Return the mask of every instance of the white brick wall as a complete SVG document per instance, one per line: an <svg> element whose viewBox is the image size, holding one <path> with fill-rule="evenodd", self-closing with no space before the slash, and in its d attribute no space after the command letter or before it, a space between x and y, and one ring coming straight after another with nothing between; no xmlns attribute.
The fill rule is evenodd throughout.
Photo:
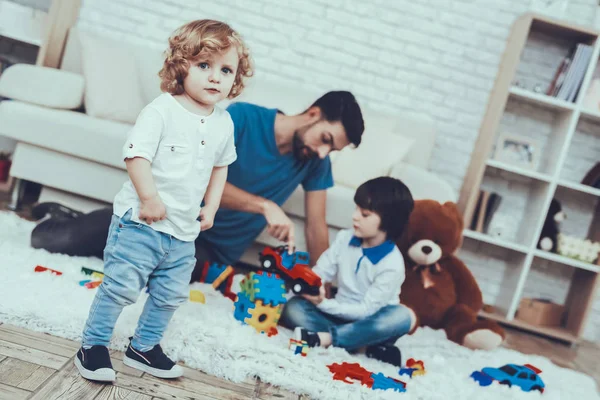
<svg viewBox="0 0 600 400"><path fill-rule="evenodd" d="M79 23L83 28L126 41L143 43L163 48L170 33L183 22L197 18L214 18L226 21L243 34L251 48L258 74L322 90L344 88L352 91L363 106L382 109L387 112L405 111L430 115L436 121L438 132L431 170L446 179L458 192L465 174L511 25L515 18L530 9L532 0L357 0L231 0L227 2L210 0L84 0ZM597 0L570 0L566 18L582 24L593 24ZM544 54L528 49L525 59L531 61L532 68L523 67L518 71L523 80L538 79L539 68L554 69L556 59L546 63ZM600 296L586 334L589 339L600 340ZM478 273L487 298L495 298L503 287L486 279L484 273ZM565 48L558 44L555 52L563 52Z"/></svg>

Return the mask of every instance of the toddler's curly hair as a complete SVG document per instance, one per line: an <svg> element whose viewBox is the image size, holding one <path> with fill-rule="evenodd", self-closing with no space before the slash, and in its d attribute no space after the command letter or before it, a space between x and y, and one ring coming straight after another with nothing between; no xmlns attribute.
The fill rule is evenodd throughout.
<svg viewBox="0 0 600 400"><path fill-rule="evenodd" d="M161 90L176 96L184 92L183 82L188 73L191 63L216 52L227 51L232 45L236 47L239 58L239 63L234 82L228 98L232 99L240 95L245 85L245 79L254 75L248 49L240 35L227 24L219 21L205 19L190 22L177 29L169 39L169 47L166 51L166 57L162 69L158 72L161 79Z"/></svg>

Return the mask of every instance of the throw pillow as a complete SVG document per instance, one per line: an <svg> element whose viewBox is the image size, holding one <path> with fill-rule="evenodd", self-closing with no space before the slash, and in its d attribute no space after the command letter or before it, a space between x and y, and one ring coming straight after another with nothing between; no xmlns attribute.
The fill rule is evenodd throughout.
<svg viewBox="0 0 600 400"><path fill-rule="evenodd" d="M373 178L381 176L388 176L395 165L404 159L411 149L414 143L414 139L397 134L385 131L373 131L368 127L364 134L359 148L347 147L339 152L332 164L333 174L336 184L342 185L352 188L356 188L366 181Z"/></svg>
<svg viewBox="0 0 600 400"><path fill-rule="evenodd" d="M138 81L135 56L131 46L109 39L94 36L88 33L81 32L82 56L82 67L86 85L85 96L85 103L86 113L93 117L129 123L133 124L145 104L142 97L142 92Z"/></svg>

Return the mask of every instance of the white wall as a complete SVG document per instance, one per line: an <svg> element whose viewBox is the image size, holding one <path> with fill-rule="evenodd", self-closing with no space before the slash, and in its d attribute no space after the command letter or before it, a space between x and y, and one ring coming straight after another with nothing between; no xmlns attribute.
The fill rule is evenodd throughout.
<svg viewBox="0 0 600 400"><path fill-rule="evenodd" d="M82 28L127 41L144 43L164 48L170 33L185 21L198 18L214 18L228 22L246 38L255 59L257 74L325 91L336 88L349 89L356 95L361 105L390 112L403 111L427 114L437 122L438 134L431 169L445 179L458 191L462 183L512 22L520 15L530 10L535 0L231 0L227 2L212 0L84 0L79 22ZM594 23L598 0L570 0L564 19L589 25ZM600 301L597 301L585 337L600 341ZM531 69L518 71L522 77L535 77L535 68L544 64L544 52L530 52L528 62ZM490 292L501 290L498 284Z"/></svg>

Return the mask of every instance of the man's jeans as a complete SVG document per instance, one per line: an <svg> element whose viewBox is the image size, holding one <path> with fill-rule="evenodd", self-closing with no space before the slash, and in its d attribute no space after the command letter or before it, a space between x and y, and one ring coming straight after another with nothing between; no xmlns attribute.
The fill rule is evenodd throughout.
<svg viewBox="0 0 600 400"><path fill-rule="evenodd" d="M96 345L108 346L117 320L124 307L137 301L141 292L148 283L149 294L132 341L132 346L141 351L147 351L159 343L168 324L177 307L188 299L190 277L196 261L194 242L185 242L141 224L130 220L131 209L121 218L113 214L104 254L104 279L91 306L89 316L83 332L82 345L87 348Z"/></svg>
<svg viewBox="0 0 600 400"><path fill-rule="evenodd" d="M292 329L299 327L315 332L329 332L332 337L332 345L354 351L366 346L383 343L393 344L397 339L410 331L411 319L409 310L401 305L391 305L385 306L371 316L355 321L346 321L324 313L303 297L297 296L289 300L285 305L279 322L283 326Z"/></svg>

